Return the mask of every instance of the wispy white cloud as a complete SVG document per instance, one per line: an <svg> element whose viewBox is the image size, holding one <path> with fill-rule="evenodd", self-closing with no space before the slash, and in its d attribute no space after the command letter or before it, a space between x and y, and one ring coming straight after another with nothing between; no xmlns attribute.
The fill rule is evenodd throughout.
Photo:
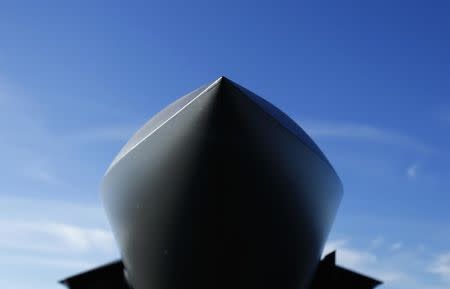
<svg viewBox="0 0 450 289"><path fill-rule="evenodd" d="M133 124L115 124L111 125L98 125L91 127L87 127L78 131L70 132L66 135L62 135L61 138L66 142L73 142L77 144L90 143L117 142L117 141L124 142L129 139L138 128L138 126Z"/></svg>
<svg viewBox="0 0 450 289"><path fill-rule="evenodd" d="M50 252L63 252L67 253L76 252L86 252L94 250L99 250L113 252L115 249L114 241L111 233L103 229L95 228L86 228L69 224L61 223L28 221L0 220L0 234L2 237L0 240L0 248L6 250L17 249L29 251Z"/></svg>
<svg viewBox="0 0 450 289"><path fill-rule="evenodd" d="M63 120L59 119L61 115L50 117L45 106L23 92L19 88L7 85L0 78L0 129L2 133L2 139L0 143L0 174L5 177L2 181L3 187L16 188L16 192L8 192L12 194L37 194L33 190L28 193L20 191L35 186L36 191L40 190L48 195L54 192L55 197L67 196L72 197L68 192L77 192L77 196L87 186L87 182L80 181L84 176L75 175L72 170L74 166L79 166L76 171L82 172L85 166L92 168L95 162L88 159L79 158L79 156L108 148L112 144L116 146L126 141L138 126L130 123L112 122L106 121L100 117L93 122L69 126L66 130ZM99 181L103 172L98 172ZM103 166L107 168L107 162Z"/></svg>
<svg viewBox="0 0 450 289"><path fill-rule="evenodd" d="M98 197L98 183L92 185L82 176L74 176L74 172L83 172L85 166L91 168L96 162L79 160L80 155L89 154L91 147L97 150L126 141L133 131L135 126L127 123L105 121L100 116L90 123L77 125L78 119L67 119L74 125L65 127L65 120L59 114L49 115L49 108L17 87L7 85L0 77L0 129L2 133L0 144L0 174L2 178L0 190L0 269L1 273L0 288L59 288L57 280L79 271L88 269L118 258L119 254L111 234Z"/></svg>
<svg viewBox="0 0 450 289"><path fill-rule="evenodd" d="M397 284L405 283L409 281L411 278L409 275L401 271L396 270L392 270L374 269L371 274L380 280L382 280L385 284L389 284L392 285L392 283Z"/></svg>
<svg viewBox="0 0 450 289"><path fill-rule="evenodd" d="M352 268L359 268L367 265L376 262L376 256L366 251L356 249L349 246L349 242L346 240L335 240L327 243L325 247L324 252L326 254L332 251L337 251L336 259L339 264Z"/></svg>
<svg viewBox="0 0 450 289"><path fill-rule="evenodd" d="M432 273L436 274L441 277L440 278L446 282L450 283L450 252L445 252L435 257L435 259L430 266L429 271Z"/></svg>
<svg viewBox="0 0 450 289"><path fill-rule="evenodd" d="M391 250L395 251L399 250L403 247L403 243L401 242L396 242L392 244L390 248L391 248Z"/></svg>
<svg viewBox="0 0 450 289"><path fill-rule="evenodd" d="M9 265L14 265L25 266L29 265L33 266L46 267L51 269L58 268L63 268L71 270L75 272L80 270L84 270L90 268L101 265L84 260L73 258L62 257L46 256L29 256L16 255L12 256L3 256L0 260L0 264Z"/></svg>
<svg viewBox="0 0 450 289"><path fill-rule="evenodd" d="M334 123L319 121L304 121L300 123L307 133L316 138L333 138L348 139L373 142L398 146L408 149L418 151L425 153L430 153L434 151L431 147L419 140L407 135L394 131L365 124L351 123L342 123L334 122Z"/></svg>
<svg viewBox="0 0 450 289"><path fill-rule="evenodd" d="M384 242L384 238L380 236L379 236L375 238L370 242L370 246L372 250L373 249L380 247Z"/></svg>
<svg viewBox="0 0 450 289"><path fill-rule="evenodd" d="M423 275L423 261L427 257L420 251L412 251L406 252L398 249L403 248L403 243L397 242L390 246L386 246L380 247L385 242L384 238L379 237L374 239L367 244L366 248L362 248L352 245L348 239L342 239L329 241L326 245L324 251L324 255L329 252L336 250L337 263L342 266L380 280L385 283L386 288L446 288L441 282L432 279L432 277ZM441 271L446 272L447 268L443 265L448 260L443 260L439 263ZM394 246L397 250L391 250ZM380 246L373 246L374 243Z"/></svg>
<svg viewBox="0 0 450 289"><path fill-rule="evenodd" d="M50 268L61 275L54 276L54 280L47 280L52 282L69 274L104 263L119 257L116 245L106 223L102 208L81 203L39 199L5 197L0 194L0 269L8 268L13 265L22 270L26 269L35 272L47 272Z"/></svg>
<svg viewBox="0 0 450 289"><path fill-rule="evenodd" d="M34 101L26 97L13 95L15 93L8 92L12 95L4 100L3 104L0 108L0 118L3 122L0 126L0 128L4 128L3 133L7 136L4 143L10 145L18 145L32 149L39 148L65 146L74 146L87 143L100 143L122 141L126 141L139 126L135 123L123 123L119 122L107 123L100 119L96 122L73 127L56 129L51 123L58 120L49 119ZM11 111L15 113L6 113Z"/></svg>
<svg viewBox="0 0 450 289"><path fill-rule="evenodd" d="M38 164L38 162L30 162L27 166L22 168L23 176L28 179L42 184L51 185L66 185L62 178L58 176L53 172L45 165L41 164Z"/></svg>
<svg viewBox="0 0 450 289"><path fill-rule="evenodd" d="M417 175L419 167L417 164L412 164L414 165L409 166L406 171L407 177L411 179L415 178Z"/></svg>
<svg viewBox="0 0 450 289"><path fill-rule="evenodd" d="M24 223L42 222L47 223L54 223L56 222L68 224L73 224L79 227L91 227L100 228L104 230L108 229L106 218L103 210L100 204L92 204L84 202L66 201L47 199L37 196L36 198L14 197L12 192L6 191L0 191L0 220Z"/></svg>
<svg viewBox="0 0 450 289"><path fill-rule="evenodd" d="M0 191L0 271L3 272L0 282L0 287L9 284L14 284L14 287L1 287L5 288L61 288L56 281L79 272L87 270L113 260L120 258L117 248L107 224L102 208L98 205L83 202L48 200L39 197L35 198L26 198L12 197L12 194L5 194ZM38 281L41 286L35 286ZM24 274L28 278L23 278Z"/></svg>
<svg viewBox="0 0 450 289"><path fill-rule="evenodd" d="M449 288L450 284L450 251L445 251L439 254L431 255L429 251L422 246L407 247L402 241L394 242L388 247L384 238L379 237L368 242L367 246L364 248L353 245L348 239L342 239L332 240L327 243L324 250L324 255L329 252L336 250L337 263L340 265L383 281L385 288L410 288L417 289L421 288L440 289ZM374 242L378 244L384 243L386 246L373 247Z"/></svg>

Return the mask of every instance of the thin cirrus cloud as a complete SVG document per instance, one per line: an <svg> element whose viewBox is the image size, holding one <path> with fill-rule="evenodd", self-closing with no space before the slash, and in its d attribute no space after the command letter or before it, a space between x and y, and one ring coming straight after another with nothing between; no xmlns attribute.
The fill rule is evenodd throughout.
<svg viewBox="0 0 450 289"><path fill-rule="evenodd" d="M391 250L396 251L396 250L400 250L403 246L403 243L401 242L395 242L395 243L391 245Z"/></svg>
<svg viewBox="0 0 450 289"><path fill-rule="evenodd" d="M106 145L124 143L131 135L138 125L130 124L107 123L101 120L88 126L76 127L67 130L57 129L50 124L55 122L60 123L61 119L49 119L39 103L32 98L26 96L18 89L7 85L0 79L0 127L3 137L0 147L0 156L2 160L0 167L0 173L6 177L3 184L9 187L19 187L26 182L14 183L20 180L48 186L58 187L65 191L75 191L74 185L64 175L65 169L61 164L72 163L71 156L91 147L96 146L106 147Z"/></svg>
<svg viewBox="0 0 450 289"><path fill-rule="evenodd" d="M367 248L359 247L354 245L347 239L340 239L328 241L323 252L327 254L332 251L337 251L337 263L342 266L381 280L385 283L382 287L389 288L410 288L414 289L425 288L440 289L449 288L450 284L450 252L446 251L436 254L432 254L423 248L409 247L401 242L397 242L387 245L383 238L377 237L367 244ZM376 247L373 246L373 242L377 243Z"/></svg>
<svg viewBox="0 0 450 289"><path fill-rule="evenodd" d="M325 255L333 251L337 251L337 263L341 264L350 268L359 268L376 262L376 257L374 254L364 251L349 247L349 242L346 240L330 240L326 245L323 251Z"/></svg>
<svg viewBox="0 0 450 289"><path fill-rule="evenodd" d="M383 237L379 236L375 238L370 242L370 246L372 249L377 248L383 245L384 241L385 241Z"/></svg>
<svg viewBox="0 0 450 289"><path fill-rule="evenodd" d="M369 250L365 250L353 247L348 240L330 240L326 245L323 251L324 255L330 253L328 252L336 251L337 263L351 270L354 270L363 274L369 274L371 277L379 279L385 282L397 283L405 280L407 275L403 272L398 270L385 270L383 266L390 265L380 261L375 253Z"/></svg>
<svg viewBox="0 0 450 289"><path fill-rule="evenodd" d="M32 252L67 253L87 253L94 250L99 250L112 253L115 249L114 241L110 232L105 229L84 227L60 222L34 221L17 221L8 219L0 220L0 234L2 237L0 240L0 248L7 250L18 250Z"/></svg>
<svg viewBox="0 0 450 289"><path fill-rule="evenodd" d="M311 136L319 138L327 138L344 139L374 142L389 145L397 146L424 153L433 153L434 149L419 140L404 134L390 130L376 127L370 125L354 123L340 123L336 122L334 123L318 121L304 121L299 123Z"/></svg>
<svg viewBox="0 0 450 289"><path fill-rule="evenodd" d="M50 288L60 288L56 281L62 278L78 272L84 271L119 258L118 251L101 207L83 203L77 203L73 201L62 201L0 196L0 247L0 270L10 274L0 280L0 285L24 282L23 288L33 288L30 280L40 280ZM30 273L29 279L22 279L24 272Z"/></svg>
<svg viewBox="0 0 450 289"><path fill-rule="evenodd" d="M406 173L408 177L408 178L412 179L416 177L418 173L419 166L416 164L412 164L414 165L409 166L407 169Z"/></svg>
<svg viewBox="0 0 450 289"><path fill-rule="evenodd" d="M23 176L28 179L40 183L50 185L54 185L63 186L67 188L69 186L51 170L47 167L49 166L36 161L33 162L30 162L22 168Z"/></svg>
<svg viewBox="0 0 450 289"><path fill-rule="evenodd" d="M8 284L19 284L23 282L22 286L14 286L13 288L33 288L37 284L31 284L38 280L48 288L60 288L56 281L78 272L84 271L118 258L113 239L110 232L102 227L86 226L61 221L55 222L41 220L39 221L31 220L30 216L19 221L3 217L0 221L0 253L0 271L7 272L0 282L1 288L12 288L4 286Z"/></svg>
<svg viewBox="0 0 450 289"><path fill-rule="evenodd" d="M49 119L42 108L41 104L19 92L18 89L7 85L0 80L0 128L2 129L4 136L3 144L7 144L15 147L16 145L31 147L41 147L67 145L73 144L78 145L85 143L101 142L108 141L123 141L129 138L136 129L137 125L132 123L107 124L93 123L86 127L82 127L75 130L65 130L57 131L50 129L51 123L56 122L60 123L61 119Z"/></svg>
<svg viewBox="0 0 450 289"><path fill-rule="evenodd" d="M37 277L30 277L39 280L53 288L58 288L56 281L62 278L81 271L85 271L118 258L117 251L111 233L107 230L100 227L84 226L61 222L35 221L30 220L22 221L3 219L0 223L0 253L0 270L4 272L9 270L11 274L4 280L0 280L0 285L12 280L16 283L20 282L19 272L27 272ZM30 284L26 284L26 287L31 288ZM30 283L26 278L25 283Z"/></svg>
<svg viewBox="0 0 450 289"><path fill-rule="evenodd" d="M91 206L87 204L63 201L10 197L0 195L0 237L0 251L11 251L37 253L47 252L51 254L56 253L78 254L101 253L105 255L112 255L116 254L115 244L102 209L96 206Z"/></svg>
<svg viewBox="0 0 450 289"><path fill-rule="evenodd" d="M130 138L137 129L137 125L112 125L110 126L99 126L91 128L86 128L77 132L73 132L62 137L67 141L73 141L77 143L94 143L116 141L125 141Z"/></svg>
<svg viewBox="0 0 450 289"><path fill-rule="evenodd" d="M49 256L17 255L11 255L0 258L0 265L7 265L32 266L37 269L37 267L45 269L53 269L57 268L70 270L75 271L83 270L94 267L100 265L97 263L91 262L77 258L68 259L67 257ZM56 280L52 280L53 282Z"/></svg>
<svg viewBox="0 0 450 289"><path fill-rule="evenodd" d="M324 251L323 249L324 255L330 253L328 252L336 251L337 263L351 270L354 270L363 274L367 274L372 277L383 281L384 282L396 284L400 284L406 280L408 275L404 272L399 270L388 270L384 268L393 265L386 262L380 261L377 255L373 251L360 249L352 246L348 240L332 240L327 242Z"/></svg>
<svg viewBox="0 0 450 289"><path fill-rule="evenodd" d="M429 269L429 272L436 274L445 282L446 282L450 285L450 252L445 252L436 256L435 259L431 265Z"/></svg>

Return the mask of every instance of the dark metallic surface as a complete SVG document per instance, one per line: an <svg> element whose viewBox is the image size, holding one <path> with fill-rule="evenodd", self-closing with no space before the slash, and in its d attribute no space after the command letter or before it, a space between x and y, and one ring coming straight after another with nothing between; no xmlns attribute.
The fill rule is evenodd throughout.
<svg viewBox="0 0 450 289"><path fill-rule="evenodd" d="M372 289L382 284L382 282L372 278L350 270L336 265L335 261L336 257L336 252L332 252L323 259L317 267L310 289L351 289L349 288L358 289Z"/></svg>
<svg viewBox="0 0 450 289"><path fill-rule="evenodd" d="M221 78L196 95L180 110L166 109L167 113L150 135L144 135L115 160L104 177L102 195L108 217L119 246L130 282L135 289L185 289L258 288L301 289L309 286L342 195L342 185L334 170L314 143L299 127L292 127L292 120L280 119L286 116L278 110L270 114L271 105L262 106L245 90L225 78Z"/></svg>
<svg viewBox="0 0 450 289"><path fill-rule="evenodd" d="M120 260L110 263L70 277L60 281L61 284L66 285L70 289L132 289L128 284L124 274L124 267L122 262Z"/></svg>

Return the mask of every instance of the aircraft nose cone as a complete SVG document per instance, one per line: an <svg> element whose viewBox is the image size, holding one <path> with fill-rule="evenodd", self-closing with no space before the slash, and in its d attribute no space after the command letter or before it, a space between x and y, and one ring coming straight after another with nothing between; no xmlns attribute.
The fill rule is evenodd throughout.
<svg viewBox="0 0 450 289"><path fill-rule="evenodd" d="M304 131L286 115L267 101L225 77L220 78L180 98L152 118L132 137L115 158L105 175L102 187L102 196L106 211L128 272L128 279L135 289L153 288L157 289L200 288L216 289L235 288L271 288L292 289L304 288L310 281L342 196L342 184L326 157Z"/></svg>

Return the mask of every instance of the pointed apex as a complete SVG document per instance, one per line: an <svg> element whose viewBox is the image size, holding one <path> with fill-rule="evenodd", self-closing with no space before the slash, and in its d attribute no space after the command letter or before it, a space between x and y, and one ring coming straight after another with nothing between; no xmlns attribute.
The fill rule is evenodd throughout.
<svg viewBox="0 0 450 289"><path fill-rule="evenodd" d="M215 81L216 84L227 85L236 89L241 93L244 93L242 94L247 95L246 89L239 84L227 77L222 75Z"/></svg>
<svg viewBox="0 0 450 289"><path fill-rule="evenodd" d="M214 85L218 85L223 83L228 80L225 76L221 76L219 77L210 83L210 86Z"/></svg>
<svg viewBox="0 0 450 289"><path fill-rule="evenodd" d="M226 77L222 75L223 76L221 76L215 81L220 82L228 81L230 80Z"/></svg>

